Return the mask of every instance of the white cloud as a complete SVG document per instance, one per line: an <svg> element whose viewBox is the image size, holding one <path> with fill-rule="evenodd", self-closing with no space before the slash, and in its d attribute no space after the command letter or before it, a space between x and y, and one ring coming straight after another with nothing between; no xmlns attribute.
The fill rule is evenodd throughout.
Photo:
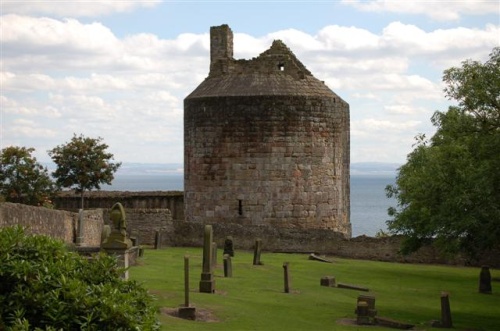
<svg viewBox="0 0 500 331"><path fill-rule="evenodd" d="M498 1L459 0L439 1L409 1L387 0L362 1L358 0L342 0L342 3L346 4L363 11L372 12L386 12L410 14L421 15L425 15L435 20L442 21L457 21L464 15L498 14Z"/></svg>
<svg viewBox="0 0 500 331"><path fill-rule="evenodd" d="M119 12L129 12L141 7L151 8L161 3L161 0L102 0L98 1L80 0L59 0L55 1L33 0L28 1L24 0L2 0L2 9L4 13L13 13L33 15L53 15L61 17L71 16L76 17L82 17L86 16L91 17L96 16L107 15Z"/></svg>
<svg viewBox="0 0 500 331"><path fill-rule="evenodd" d="M410 115L417 115L421 113L427 113L428 109L409 104L391 104L393 105L388 105L384 106L385 111L386 111L391 114Z"/></svg>
<svg viewBox="0 0 500 331"><path fill-rule="evenodd" d="M183 99L209 74L209 34L182 34L168 40L152 33L131 34L121 39L108 27L99 22L84 23L74 19L39 18L7 14L1 20L3 56L3 70L0 74L2 88L0 100L4 116L3 140L5 144L20 144L40 149L42 154L49 148L69 140L74 133L102 137L113 149L116 159L132 162L183 162ZM436 73L467 58L487 55L498 42L499 27L490 24L483 29L451 28L427 32L416 26L393 22L378 34L357 27L326 26L313 35L294 29L281 30L259 38L236 32L234 37L235 59L256 57L270 46L273 39L282 39L314 76L323 81L351 105L353 148L353 161L381 160L389 162L391 157L401 162L401 154L406 155L414 134L429 129L421 124L429 121L429 114L443 105L442 84L436 80ZM391 132L391 136L386 138L383 132ZM47 159L46 155L39 155L38 159Z"/></svg>

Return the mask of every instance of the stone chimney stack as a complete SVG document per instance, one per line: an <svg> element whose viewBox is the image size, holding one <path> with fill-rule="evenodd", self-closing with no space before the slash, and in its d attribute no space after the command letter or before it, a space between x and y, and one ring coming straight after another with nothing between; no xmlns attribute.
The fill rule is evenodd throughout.
<svg viewBox="0 0 500 331"><path fill-rule="evenodd" d="M229 72L228 71L229 60L233 60L233 33L228 25L224 24L224 25L212 27L210 29L210 52L211 56L210 60L210 75L215 75L225 73Z"/></svg>

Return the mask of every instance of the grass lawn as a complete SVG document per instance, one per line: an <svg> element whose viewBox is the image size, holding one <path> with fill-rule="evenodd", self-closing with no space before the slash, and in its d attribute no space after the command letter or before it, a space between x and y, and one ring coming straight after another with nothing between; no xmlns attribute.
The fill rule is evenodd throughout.
<svg viewBox="0 0 500 331"><path fill-rule="evenodd" d="M291 254L263 253L261 259L264 265L253 267L253 252L236 251L233 260L233 278L224 278L222 264L222 250L219 248L218 265L215 270L216 294L199 293L199 284L202 267L202 248L168 248L160 250L147 249L138 266L130 268L130 277L143 283L157 298L158 307L176 308L184 303L184 255L190 256L190 303L200 312L210 313L211 319L207 322L182 320L165 313L160 314L160 320L163 326L162 330L229 330L233 331L254 330L368 330L373 327L341 324L344 319L355 319L356 298L360 294L375 296L378 315L417 325L416 330L432 330L429 321L440 319L440 296L442 290L449 293L454 330L500 330L500 282L493 282L493 295L478 294L478 283L480 268L473 268L427 265L404 264L332 258L334 264L308 260L307 254ZM368 287L370 292L320 286L320 279L325 276L334 276L338 282ZM290 282L291 293L284 293L283 262L289 262ZM498 270L492 270L492 277L498 278L500 274ZM378 326L375 330L391 330Z"/></svg>

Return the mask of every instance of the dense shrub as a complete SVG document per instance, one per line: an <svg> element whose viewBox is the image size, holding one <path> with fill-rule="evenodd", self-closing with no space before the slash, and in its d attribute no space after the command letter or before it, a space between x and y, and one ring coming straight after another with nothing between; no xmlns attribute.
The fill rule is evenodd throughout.
<svg viewBox="0 0 500 331"><path fill-rule="evenodd" d="M142 286L134 281L125 281L120 278L121 270L117 267L116 259L105 254L99 254L92 259L88 259L68 250L63 242L42 235L27 235L21 227L0 229L0 330L154 330L158 330L159 326L156 317L156 310L152 302L152 298Z"/></svg>

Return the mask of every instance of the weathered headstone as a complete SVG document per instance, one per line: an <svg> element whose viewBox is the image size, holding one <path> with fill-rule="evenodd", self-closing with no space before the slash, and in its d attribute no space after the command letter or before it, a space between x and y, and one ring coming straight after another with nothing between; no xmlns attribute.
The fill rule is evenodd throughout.
<svg viewBox="0 0 500 331"><path fill-rule="evenodd" d="M227 254L231 256L231 257L235 257L234 256L233 239L232 236L227 236L224 243L223 254Z"/></svg>
<svg viewBox="0 0 500 331"><path fill-rule="evenodd" d="M371 324L371 320L369 315L368 312L368 303L364 301L358 301L355 313L357 316L356 323L359 325L366 325Z"/></svg>
<svg viewBox="0 0 500 331"><path fill-rule="evenodd" d="M158 230L156 230L155 233L155 237L154 248L157 249L161 249L161 232Z"/></svg>
<svg viewBox="0 0 500 331"><path fill-rule="evenodd" d="M261 258L262 240L260 239L256 239L254 248L254 252L253 265L262 265L262 263L260 259Z"/></svg>
<svg viewBox="0 0 500 331"><path fill-rule="evenodd" d="M289 270L289 264L288 262L284 262L283 266L284 272L284 292L286 293L290 293L290 287Z"/></svg>
<svg viewBox="0 0 500 331"><path fill-rule="evenodd" d="M333 262L325 258L323 258L313 253L312 252L309 256L309 260L319 261L322 262L331 263Z"/></svg>
<svg viewBox="0 0 500 331"><path fill-rule="evenodd" d="M480 273L479 280L479 293L488 294L492 294L491 276L489 268L489 266L482 266Z"/></svg>
<svg viewBox="0 0 500 331"><path fill-rule="evenodd" d="M224 266L224 277L228 277L228 278L232 277L232 259L230 255L228 254L224 254L223 258Z"/></svg>
<svg viewBox="0 0 500 331"><path fill-rule="evenodd" d="M189 297L189 257L185 255L184 260L184 285L185 283L184 290L185 296L184 305L183 307L179 307L178 313L180 317L186 319L195 320L196 318L196 308L190 306Z"/></svg>
<svg viewBox="0 0 500 331"><path fill-rule="evenodd" d="M367 288L356 285L342 283L338 283L337 286L339 288L349 289L361 291L369 292L369 289Z"/></svg>
<svg viewBox="0 0 500 331"><path fill-rule="evenodd" d="M211 225L205 225L204 232L203 260L203 268L199 285L200 292L205 293L215 293L215 281L213 276L212 267L212 242L213 234Z"/></svg>
<svg viewBox="0 0 500 331"><path fill-rule="evenodd" d="M111 227L111 231L108 238L105 243L102 244L101 248L109 254L115 255L117 258L119 267L128 268L129 264L129 250L132 246L132 242L127 236L126 227L127 225L125 211L121 203L115 203L111 209L110 213ZM128 272L127 268L122 277L128 280Z"/></svg>
<svg viewBox="0 0 500 331"><path fill-rule="evenodd" d="M331 276L326 276L321 278L320 283L321 286L331 287L335 287L336 286L336 282L335 277Z"/></svg>
<svg viewBox="0 0 500 331"><path fill-rule="evenodd" d="M446 292L442 292L441 295L441 323L440 327L447 328L452 328L452 321L450 305L449 300L449 294Z"/></svg>
<svg viewBox="0 0 500 331"><path fill-rule="evenodd" d="M376 316L377 312L375 308L375 297L371 296L363 295L359 295L357 299L357 307L355 311L357 315L357 324L364 325L373 324L374 322L373 318Z"/></svg>
<svg viewBox="0 0 500 331"><path fill-rule="evenodd" d="M217 266L217 244L216 242L212 242L212 260L211 264L212 270Z"/></svg>

